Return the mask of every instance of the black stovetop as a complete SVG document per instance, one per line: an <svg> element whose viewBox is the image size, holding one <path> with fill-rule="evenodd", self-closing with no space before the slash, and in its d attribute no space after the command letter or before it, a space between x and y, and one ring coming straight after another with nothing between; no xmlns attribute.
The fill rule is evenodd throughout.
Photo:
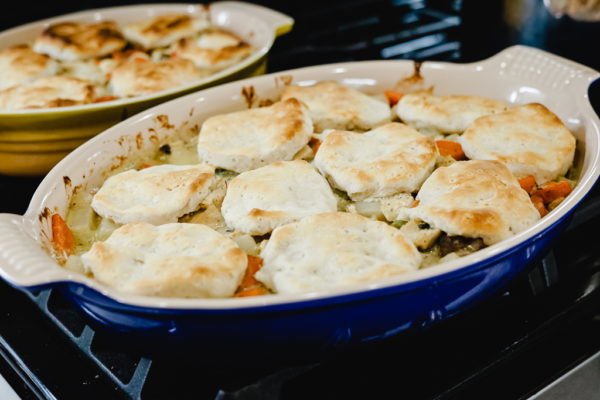
<svg viewBox="0 0 600 400"><path fill-rule="evenodd" d="M195 398L242 399L350 398L469 398L504 399L527 398L578 363L600 350L600 249L589 231L600 223L600 189L596 188L578 210L573 222L545 259L501 291L471 309L434 327L347 349L314 363L292 362L259 368L242 356L225 368L200 359L149 359L124 349L112 335L92 330L56 289L26 294L0 283L0 372L22 398ZM542 48L600 70L600 53L589 47L600 34L600 24L553 18L540 1L415 0L322 2L308 0L298 4L280 4L274 1L259 2L293 16L297 22L291 33L278 39L269 55L269 72L322 63L367 59L400 58L465 62L483 59L512 44L526 44ZM41 177L0 177L0 212L23 213ZM53 2L1 16L3 28L79 9L117 5L116 1L82 1L76 4ZM600 87L589 92L594 104L600 107Z"/></svg>

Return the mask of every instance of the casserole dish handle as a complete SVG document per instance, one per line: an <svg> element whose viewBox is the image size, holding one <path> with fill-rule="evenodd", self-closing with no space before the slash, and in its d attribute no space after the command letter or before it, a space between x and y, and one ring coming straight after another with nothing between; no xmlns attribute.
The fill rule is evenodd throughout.
<svg viewBox="0 0 600 400"><path fill-rule="evenodd" d="M241 10L262 20L272 27L276 37L289 32L292 28L294 24L294 19L291 17L277 11L258 5L243 2L231 1L223 1L212 4L226 8L230 7L234 9Z"/></svg>
<svg viewBox="0 0 600 400"><path fill-rule="evenodd" d="M523 45L515 45L505 49L493 56L488 60L502 76L516 76L532 84L548 87L553 91L570 90L574 93L582 94L584 102L592 109L588 96L588 89L600 76L600 72L588 67L540 49ZM593 111L592 115L597 114Z"/></svg>
<svg viewBox="0 0 600 400"><path fill-rule="evenodd" d="M9 283L15 286L33 288L40 288L44 286L52 286L70 279L72 274L62 268L44 251L39 242L34 239L27 229L29 221L24 216L13 214L0 214L0 276ZM34 232L33 224L31 224L31 232Z"/></svg>

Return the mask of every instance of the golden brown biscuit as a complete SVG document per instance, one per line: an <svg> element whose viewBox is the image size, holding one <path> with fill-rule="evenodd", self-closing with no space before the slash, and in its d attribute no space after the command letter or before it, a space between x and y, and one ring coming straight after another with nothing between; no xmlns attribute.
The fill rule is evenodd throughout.
<svg viewBox="0 0 600 400"><path fill-rule="evenodd" d="M200 161L206 162L221 168L241 172L267 165L273 162L291 160L298 151L309 142L313 130L313 126L306 106L302 103L295 99L288 99L269 106L213 116L203 122L199 136L197 149Z"/></svg>
<svg viewBox="0 0 600 400"><path fill-rule="evenodd" d="M220 70L230 66L240 61L250 55L254 50L253 46L246 43L231 33L218 30L213 30L201 33L197 38L188 38L180 39L172 48L172 53L174 56L187 58L191 60L199 67L214 70Z"/></svg>
<svg viewBox="0 0 600 400"><path fill-rule="evenodd" d="M29 46L24 45L22 46L17 46L4 50L0 52L0 91L20 84L29 83L41 77L51 76L57 73L59 67L57 62L47 55L38 53L32 50Z"/></svg>
<svg viewBox="0 0 600 400"><path fill-rule="evenodd" d="M247 265L247 256L232 240L204 225L197 224L174 223L157 226L145 223L130 223L115 230L106 241L94 243L89 251L81 255L81 259L85 269L93 274L95 279L125 293L154 296L191 298L204 297L231 297L240 283Z"/></svg>
<svg viewBox="0 0 600 400"><path fill-rule="evenodd" d="M179 86L189 84L205 76L210 75L208 71L199 70L192 61L182 58L175 58L157 62L141 60L126 60L116 67L112 72L109 85L114 95L120 97L127 97L143 95L173 88Z"/></svg>
<svg viewBox="0 0 600 400"><path fill-rule="evenodd" d="M201 202L210 192L215 181L214 167L208 164L186 165L176 165L164 164L138 170L129 170L112 176L106 180L102 186L94 196L91 205L94 210L100 215L121 224L132 222L145 222L157 224L177 222L178 218L197 209Z"/></svg>
<svg viewBox="0 0 600 400"><path fill-rule="evenodd" d="M440 229L450 235L458 235L473 238L482 238L485 244L490 245L496 243L528 228L540 219L540 215L527 194L520 186L517 180L504 164L497 161L479 160L455 162L449 166L437 168L423 184L416 198L419 202L416 207L401 209L397 219L407 220L414 219L425 221L433 228Z"/></svg>
<svg viewBox="0 0 600 400"><path fill-rule="evenodd" d="M25 85L13 86L0 92L0 109L11 110L35 108L60 107L92 103L95 98L95 88L89 82L74 78L59 76L52 76L38 79L31 83Z"/></svg>
<svg viewBox="0 0 600 400"><path fill-rule="evenodd" d="M202 30L207 28L210 24L207 13L197 16L193 16L186 14L165 14L130 23L126 25L123 31L126 38L131 41L147 49L167 46L182 38L191 36Z"/></svg>
<svg viewBox="0 0 600 400"><path fill-rule="evenodd" d="M504 102L479 96L458 95L442 96L436 96L426 92L404 94L397 105L397 114L403 122L424 133L431 134L442 134L463 133L475 119L483 116L504 111L507 107Z"/></svg>
<svg viewBox="0 0 600 400"><path fill-rule="evenodd" d="M255 274L256 278L278 293L298 293L316 290L327 290L334 287L389 277L418 269L422 257L413 244L407 240L399 230L383 222L372 220L356 214L337 212L332 212L313 215L275 229L261 254L264 259L264 266Z"/></svg>
<svg viewBox="0 0 600 400"><path fill-rule="evenodd" d="M367 95L359 91L332 81L324 81L311 86L290 86L285 88L282 93L282 99L295 98L307 104L316 132L321 132L326 129L355 130L367 130L391 121L391 113L388 103Z"/></svg>
<svg viewBox="0 0 600 400"><path fill-rule="evenodd" d="M221 211L229 227L254 235L263 235L270 232L277 227L309 215L337 210L337 200L327 182L310 164L302 160L276 162L260 168L244 172L234 178L228 183L226 195L222 204Z"/></svg>
<svg viewBox="0 0 600 400"><path fill-rule="evenodd" d="M328 179L332 186L345 191L352 200L362 200L372 197L386 197L402 192L416 192L434 168L438 152L432 137L421 134L409 126L399 123L390 123L361 134L345 131L334 131L324 139L314 159L314 164Z"/></svg>
<svg viewBox="0 0 600 400"><path fill-rule="evenodd" d="M576 139L559 118L544 106L536 103L532 103L512 108L505 112L476 119L459 139L465 154L472 159L491 159L503 162L518 179L532 174L539 185L565 174L573 163L576 144Z"/></svg>
<svg viewBox="0 0 600 400"><path fill-rule="evenodd" d="M104 21L96 23L63 22L52 25L45 29L39 37L35 40L33 48L36 52L47 54L54 58L59 60L70 61L86 59L104 56L121 49L126 46L126 41L123 37L116 24L111 21Z"/></svg>

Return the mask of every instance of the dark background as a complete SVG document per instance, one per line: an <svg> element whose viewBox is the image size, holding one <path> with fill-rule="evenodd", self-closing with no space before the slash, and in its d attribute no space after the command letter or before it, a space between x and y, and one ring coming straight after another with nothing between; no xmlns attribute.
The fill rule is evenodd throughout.
<svg viewBox="0 0 600 400"><path fill-rule="evenodd" d="M463 59L468 60L477 60L488 56L507 46L514 44L524 44L542 48L584 64L600 69L600 52L596 49L600 38L600 24L574 21L568 17L557 18L550 14L541 0L425 0L424 2L438 8L449 7L461 8L459 12L463 18L460 34L463 44ZM81 10L130 4L153 3L169 3L169 1L136 1L86 0L75 2L56 1L36 2L27 2L11 1L10 7L0 14L0 29L4 30L14 26L48 17ZM374 9L386 2L375 0L367 1L355 0L317 1L313 0L293 1L259 0L249 2L261 4L301 19L303 23L309 23L309 19L302 18L335 4L345 3L350 6L357 3L370 3ZM335 25L336 21L332 19L331 24Z"/></svg>

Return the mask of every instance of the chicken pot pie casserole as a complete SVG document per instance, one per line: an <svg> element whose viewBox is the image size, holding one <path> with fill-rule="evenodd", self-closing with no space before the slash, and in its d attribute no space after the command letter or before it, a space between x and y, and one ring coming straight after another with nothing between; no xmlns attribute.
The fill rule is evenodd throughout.
<svg viewBox="0 0 600 400"><path fill-rule="evenodd" d="M113 171L101 186L75 192L65 219L56 214L52 216L54 255L65 268L83 273L124 293L171 297L233 297L306 292L394 276L461 257L511 237L536 223L568 196L577 179L576 138L554 114L541 104L509 105L501 101L466 95L438 96L431 91L367 93L333 82L320 82L310 86L286 86L277 102L211 117L194 128L179 131L157 146L153 153L132 157ZM137 37L146 46L156 39Z"/></svg>
<svg viewBox="0 0 600 400"><path fill-rule="evenodd" d="M56 23L47 27L32 43L16 46L0 51L0 110L16 110L55 107L95 103L149 94L188 84L216 73L239 62L254 52L255 48L230 31L225 30L212 23L207 9L203 14L193 16L186 14L162 14L119 26L111 20L90 23L71 21Z"/></svg>

